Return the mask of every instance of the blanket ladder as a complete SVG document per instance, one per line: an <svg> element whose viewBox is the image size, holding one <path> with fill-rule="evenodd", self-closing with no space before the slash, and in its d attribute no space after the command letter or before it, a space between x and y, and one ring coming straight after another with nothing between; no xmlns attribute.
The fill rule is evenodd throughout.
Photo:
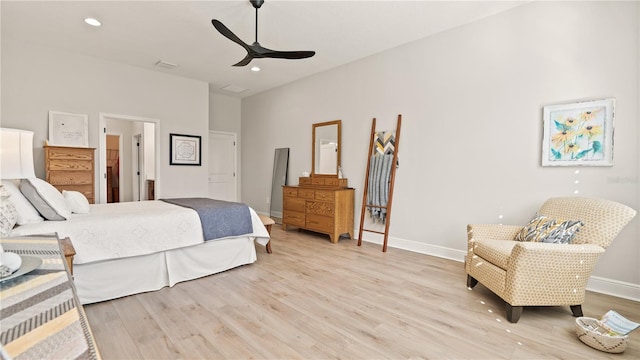
<svg viewBox="0 0 640 360"><path fill-rule="evenodd" d="M358 246L361 246L363 231L375 233L384 235L382 252L386 252L391 218L391 212L396 169L398 164L398 152L400 140L400 133L402 116L399 114L397 120L397 127L394 135L388 138L384 138L384 134L389 132L376 132L376 118L373 118L371 131L370 144L368 155L364 187L358 239ZM389 174L384 174L385 178L379 186L388 187L388 196L386 204L373 204L369 196L370 190L369 186L370 178L373 174L371 172L371 161L374 156L388 153L391 148L393 151L393 159L390 167ZM372 229L364 229L365 212L372 211L384 211L384 232ZM386 175L389 175L388 181L386 181ZM379 134L383 136L382 140Z"/></svg>

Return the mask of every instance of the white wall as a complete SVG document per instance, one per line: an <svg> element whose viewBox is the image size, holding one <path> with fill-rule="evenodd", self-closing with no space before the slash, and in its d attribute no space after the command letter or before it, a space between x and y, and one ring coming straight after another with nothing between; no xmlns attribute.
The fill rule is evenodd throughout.
<svg viewBox="0 0 640 360"><path fill-rule="evenodd" d="M342 119L342 165L345 176L356 190L356 231L358 227L363 183L372 117L378 118L378 130L394 129L397 113L403 115L400 149L400 166L396 178L390 245L460 259L466 248L466 223L493 223L526 224L545 199L554 196L571 196L578 189L579 195L611 199L639 209L639 108L639 4L635 2L536 2L493 16L242 100L243 176L243 200L261 212L269 210L263 199L269 195L272 152L265 149L291 147L290 173L294 178L311 167L311 123ZM546 105L616 97L614 167L541 167L542 108ZM594 274L601 282L591 287L640 300L639 223L637 216L601 258ZM377 238L365 232L365 240Z"/></svg>
<svg viewBox="0 0 640 360"><path fill-rule="evenodd" d="M207 83L173 76L51 48L13 42L9 33L2 32L1 126L34 130L34 151L36 175L44 179L44 157L42 145L48 134L48 110L89 114L89 146L98 148L99 112L158 119L160 128L160 167L156 171L156 183L157 197L203 196L207 194L207 169L209 94ZM202 136L203 156L202 166L169 166L169 133L176 133Z"/></svg>

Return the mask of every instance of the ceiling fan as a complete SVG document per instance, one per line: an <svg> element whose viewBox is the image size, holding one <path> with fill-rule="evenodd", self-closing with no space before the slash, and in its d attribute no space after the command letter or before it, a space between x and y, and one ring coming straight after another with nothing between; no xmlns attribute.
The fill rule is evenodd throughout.
<svg viewBox="0 0 640 360"><path fill-rule="evenodd" d="M230 40L242 46L247 52L247 56L239 62L232 66L245 66L251 62L255 58L270 58L293 59L301 59L311 57L315 55L315 51L277 51L266 48L260 45L258 41L258 10L263 4L265 0L249 0L250 2L256 10L255 42L250 45L244 42L223 24L218 20L212 19L213 26L224 36Z"/></svg>

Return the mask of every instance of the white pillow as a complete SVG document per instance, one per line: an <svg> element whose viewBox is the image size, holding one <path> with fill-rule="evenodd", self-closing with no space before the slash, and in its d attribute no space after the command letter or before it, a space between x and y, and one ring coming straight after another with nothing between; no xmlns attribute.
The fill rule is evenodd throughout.
<svg viewBox="0 0 640 360"><path fill-rule="evenodd" d="M81 192L75 191L71 191L63 190L62 193L68 207L72 213L82 214L86 214L90 212L90 208L89 203L86 197Z"/></svg>
<svg viewBox="0 0 640 360"><path fill-rule="evenodd" d="M52 185L43 180L36 178L32 178L30 179L22 179L20 183L20 188L23 194L40 213L45 218L48 220L61 221L66 220L71 217L71 212L68 207L62 194Z"/></svg>
<svg viewBox="0 0 640 360"><path fill-rule="evenodd" d="M17 183L11 180L2 180L1 183L4 189L11 193L10 198L16 209L18 214L17 223L19 225L23 225L42 222L44 220L30 202L27 200L18 187Z"/></svg>

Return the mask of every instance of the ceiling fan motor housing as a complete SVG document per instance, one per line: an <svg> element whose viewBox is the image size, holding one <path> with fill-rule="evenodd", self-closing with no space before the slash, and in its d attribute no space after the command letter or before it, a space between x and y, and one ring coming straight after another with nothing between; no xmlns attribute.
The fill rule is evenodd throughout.
<svg viewBox="0 0 640 360"><path fill-rule="evenodd" d="M253 6L253 7L257 9L261 7L264 2L264 0L250 0L250 1Z"/></svg>

